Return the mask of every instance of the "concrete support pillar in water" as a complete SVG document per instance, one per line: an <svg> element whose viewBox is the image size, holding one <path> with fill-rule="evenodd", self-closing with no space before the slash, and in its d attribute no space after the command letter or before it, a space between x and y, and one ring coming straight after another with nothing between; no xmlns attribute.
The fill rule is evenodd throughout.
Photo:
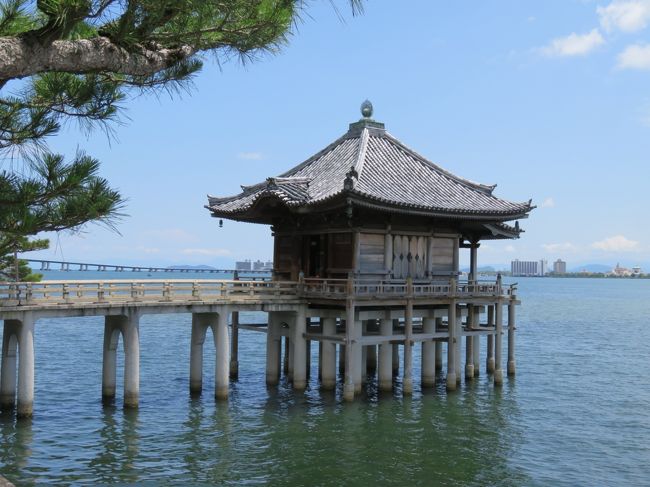
<svg viewBox="0 0 650 487"><path fill-rule="evenodd" d="M406 304L405 311L405 330L404 353L403 389L403 394L408 395L412 394L413 390L412 367L413 369L413 306L412 301L409 299ZM411 278L407 278L407 286L410 290L412 286Z"/></svg>
<svg viewBox="0 0 650 487"><path fill-rule="evenodd" d="M474 369L475 367L474 362L473 341L473 337L468 335L466 338L466 354L465 377L466 380L472 380L474 376ZM474 327L474 321L475 317L474 312L474 307L471 303L468 304L467 325L466 327L467 331L471 331Z"/></svg>
<svg viewBox="0 0 650 487"><path fill-rule="evenodd" d="M312 355L311 351L312 345L312 340L305 340L305 370L306 382L309 382L311 375L311 361Z"/></svg>
<svg viewBox="0 0 650 487"><path fill-rule="evenodd" d="M338 368L339 374L343 375L345 372L345 364L346 348L344 344L339 344L338 347Z"/></svg>
<svg viewBox="0 0 650 487"><path fill-rule="evenodd" d="M277 312L269 312L268 316L266 354L266 384L273 387L279 383L280 375L281 338L280 331L281 323Z"/></svg>
<svg viewBox="0 0 650 487"><path fill-rule="evenodd" d="M220 400L227 399L229 394L229 384L230 348L228 330L228 309L224 307L218 315L216 325L213 325L213 333L214 337L216 354L215 373L215 399Z"/></svg>
<svg viewBox="0 0 650 487"><path fill-rule="evenodd" d="M486 360L486 373L491 374L495 371L494 348L494 334L489 334L487 337ZM488 327L494 327L494 314L495 306L489 304L487 308L488 313L487 322Z"/></svg>
<svg viewBox="0 0 650 487"><path fill-rule="evenodd" d="M399 374L399 344L395 343L393 346L393 354L392 361L393 359L393 364L392 368L393 378L397 378ZM398 329L400 324L398 319L393 319L393 330Z"/></svg>
<svg viewBox="0 0 650 487"><path fill-rule="evenodd" d="M231 380L237 380L238 376L239 364L238 359L239 315L239 311L234 311L236 312L232 312L231 319L231 350L230 354L229 375Z"/></svg>
<svg viewBox="0 0 650 487"><path fill-rule="evenodd" d="M442 352L443 348L443 343L440 341L435 341L435 368L436 372L441 371L443 367L442 368L443 362L443 356ZM442 325L442 318L435 318L435 330L439 329Z"/></svg>
<svg viewBox="0 0 650 487"><path fill-rule="evenodd" d="M18 339L18 334L21 322L17 320L5 320L4 325L2 349L2 362L0 378L0 408L4 410L13 409L15 406L17 386L16 374L17 370Z"/></svg>
<svg viewBox="0 0 650 487"><path fill-rule="evenodd" d="M465 377L466 380L472 380L474 377L474 365L473 342L473 336L466 336L466 354Z"/></svg>
<svg viewBox="0 0 650 487"><path fill-rule="evenodd" d="M381 391L392 391L392 378L393 356L393 346L390 342L386 341L379 344L378 371L378 386ZM385 338L392 336L393 325L391 319L387 318L380 321L380 335Z"/></svg>
<svg viewBox="0 0 650 487"><path fill-rule="evenodd" d="M344 400L349 402L354 400L355 388L354 380L353 349L353 342L355 338L355 313L354 302L348 298L346 305L345 341L345 363L343 396Z"/></svg>
<svg viewBox="0 0 650 487"><path fill-rule="evenodd" d="M211 325L211 319L217 319L209 313L192 313L191 343L190 358L190 394L200 394L202 390L203 349L207 330ZM105 342L107 338L105 333Z"/></svg>
<svg viewBox="0 0 650 487"><path fill-rule="evenodd" d="M368 374L373 375L377 372L378 362L377 364L378 359L377 350L377 345L370 345L366 347L367 351L367 363L366 365ZM377 319L372 321L373 331L377 326Z"/></svg>
<svg viewBox="0 0 650 487"><path fill-rule="evenodd" d="M472 337L473 342L472 344L472 348L474 356L473 358L474 370L474 377L478 377L480 374L480 335L476 335ZM478 318L478 314L474 315L479 319Z"/></svg>
<svg viewBox="0 0 650 487"><path fill-rule="evenodd" d="M304 306L300 306L295 315L294 323L292 329L293 369L293 389L300 391L306 389L306 371L307 349L307 344L304 335L306 332L306 310Z"/></svg>
<svg viewBox="0 0 650 487"><path fill-rule="evenodd" d="M431 340L426 340L422 342L421 359L421 384L423 388L435 386L436 370L436 344L438 343ZM423 318L423 333L427 334L431 334L435 332L435 322L433 318Z"/></svg>
<svg viewBox="0 0 650 487"><path fill-rule="evenodd" d="M507 372L508 376L514 376L516 372L515 359L515 330L516 326L515 319L515 303L516 299L514 294L508 304L508 353Z"/></svg>
<svg viewBox="0 0 650 487"><path fill-rule="evenodd" d="M456 332L457 327L456 320L456 303L452 300L448 308L448 335L447 358L447 368L446 387L448 391L456 390L457 386L456 367L456 339L457 341Z"/></svg>
<svg viewBox="0 0 650 487"><path fill-rule="evenodd" d="M357 394L361 392L364 381L365 362L363 360L363 348L361 342L363 335L362 321L355 321L354 330L353 354L352 358L353 362L353 369L354 377L353 375L355 394Z"/></svg>
<svg viewBox="0 0 650 487"><path fill-rule="evenodd" d="M360 346L361 354L361 368L360 372L361 384L366 384L367 380L367 367L368 347L364 345ZM362 333L361 337L367 333L368 321L369 320L360 321Z"/></svg>
<svg viewBox="0 0 650 487"><path fill-rule="evenodd" d="M35 321L32 312L25 312L22 316L21 324L18 330L18 348L19 352L18 371L17 412L17 417L31 417L33 413L34 387L34 327Z"/></svg>
<svg viewBox="0 0 650 487"><path fill-rule="evenodd" d="M496 304L495 315L495 337L494 335L495 344L494 348L495 356L494 384L498 386L502 385L503 381L502 360L502 336L503 332L502 327L502 304L499 300Z"/></svg>
<svg viewBox="0 0 650 487"><path fill-rule="evenodd" d="M327 390L335 388L336 382L336 343L332 341L326 340L320 343L322 347L321 370L321 387ZM323 335L329 337L336 335L336 322L335 318L323 318L322 321Z"/></svg>
<svg viewBox="0 0 650 487"><path fill-rule="evenodd" d="M284 349L283 368L283 372L288 378L289 374L289 369L290 347L290 340L288 336L283 337L284 345Z"/></svg>
<svg viewBox="0 0 650 487"><path fill-rule="evenodd" d="M111 400L115 397L116 383L116 355L120 335L122 336L124 352L124 407L138 407L139 397L139 314L133 310L128 310L126 315L105 316L105 322L103 352L102 381L102 396L104 400Z"/></svg>

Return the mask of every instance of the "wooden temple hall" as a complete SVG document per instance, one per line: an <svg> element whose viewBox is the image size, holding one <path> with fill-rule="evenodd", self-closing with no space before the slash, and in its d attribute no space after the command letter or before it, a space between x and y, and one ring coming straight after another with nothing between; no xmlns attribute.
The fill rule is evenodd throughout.
<svg viewBox="0 0 650 487"><path fill-rule="evenodd" d="M384 124L372 119L373 106L367 101L361 105L362 117L341 137L298 166L253 186L242 186L242 193L229 197L209 197L208 208L215 218L270 225L274 240L273 281L298 281L299 305L287 310L269 311L266 357L266 382L276 385L283 370L298 391L305 388L311 359L311 342L318 342L321 387L334 388L340 369L345 400L352 400L373 373L381 390L390 390L401 368L403 393L412 393L414 379L414 354L421 354L419 377L423 386L433 386L446 354L446 388L455 390L462 374L470 380L479 374L480 347L485 346L486 372L493 375L495 386L503 382L502 340L507 329L507 374L515 374L515 307L518 303L514 287L503 287L500 278L479 282L477 272L477 253L481 240L512 239L520 237L519 219L527 218L533 207L530 202L515 203L494 196L494 186L480 184L455 176L402 144L385 130ZM460 277L459 252L469 250L470 272L465 280ZM506 306L507 321L502 317Z"/></svg>

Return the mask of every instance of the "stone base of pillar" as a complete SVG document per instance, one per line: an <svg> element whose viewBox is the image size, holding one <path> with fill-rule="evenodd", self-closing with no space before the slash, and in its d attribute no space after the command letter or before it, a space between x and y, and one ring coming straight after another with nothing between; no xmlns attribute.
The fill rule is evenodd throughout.
<svg viewBox="0 0 650 487"><path fill-rule="evenodd" d="M227 386L217 386L215 390L215 399L220 401L223 400L228 400L229 394L229 387Z"/></svg>
<svg viewBox="0 0 650 487"><path fill-rule="evenodd" d="M126 393L125 391L124 398L124 407L127 408L138 408L139 398L139 394L133 393Z"/></svg>
<svg viewBox="0 0 650 487"><path fill-rule="evenodd" d="M495 370L495 361L493 357L492 358L488 358L487 361L486 369L488 374L493 374Z"/></svg>
<svg viewBox="0 0 650 487"><path fill-rule="evenodd" d="M456 390L457 386L457 381L456 374L453 372L447 374L446 381L446 388L448 391L452 391Z"/></svg>
<svg viewBox="0 0 650 487"><path fill-rule="evenodd" d="M507 366L507 375L510 376L514 376L516 372L516 369L515 362L513 359L512 361L508 361Z"/></svg>
<svg viewBox="0 0 650 487"><path fill-rule="evenodd" d="M465 367L465 376L466 380L472 380L474 377L474 365L472 364L467 364Z"/></svg>
<svg viewBox="0 0 650 487"><path fill-rule="evenodd" d="M503 373L502 369L498 369L494 370L494 385L497 386L501 386L503 383Z"/></svg>
<svg viewBox="0 0 650 487"><path fill-rule="evenodd" d="M343 393L343 399L347 402L351 402L354 400L355 390L354 384L349 383L345 383L347 384L344 384Z"/></svg>
<svg viewBox="0 0 650 487"><path fill-rule="evenodd" d="M424 388L431 388L435 387L436 380L436 376L422 376L421 381L421 386Z"/></svg>
<svg viewBox="0 0 650 487"><path fill-rule="evenodd" d="M239 363L238 360L231 360L229 366L229 376L231 380L237 380L238 378Z"/></svg>
<svg viewBox="0 0 650 487"><path fill-rule="evenodd" d="M411 378L405 378L403 379L403 383L402 390L404 395L411 395L413 392L413 382Z"/></svg>

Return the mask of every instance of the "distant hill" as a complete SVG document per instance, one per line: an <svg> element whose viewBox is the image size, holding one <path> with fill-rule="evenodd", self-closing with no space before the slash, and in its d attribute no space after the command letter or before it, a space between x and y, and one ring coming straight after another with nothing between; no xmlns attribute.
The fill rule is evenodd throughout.
<svg viewBox="0 0 650 487"><path fill-rule="evenodd" d="M585 271L593 273L606 273L611 271L614 266L605 265L601 264L587 264L585 265L576 267L569 270L569 272L574 272L576 273Z"/></svg>
<svg viewBox="0 0 650 487"><path fill-rule="evenodd" d="M168 266L167 269L184 270L213 270L217 268L207 265L171 265L173 266Z"/></svg>

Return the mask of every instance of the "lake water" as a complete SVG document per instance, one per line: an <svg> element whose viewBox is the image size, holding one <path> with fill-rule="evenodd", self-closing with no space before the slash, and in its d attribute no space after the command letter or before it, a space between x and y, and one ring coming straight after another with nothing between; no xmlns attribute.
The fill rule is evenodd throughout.
<svg viewBox="0 0 650 487"><path fill-rule="evenodd" d="M315 365L307 392L295 394L284 381L278 388L266 388L264 374L265 334L240 331L240 379L231 385L230 401L216 404L213 398L213 349L206 339L203 397L191 400L188 394L190 315L146 315L141 322L140 408L136 411L122 410L119 381L116 407L103 407L100 399L103 318L43 319L36 324L35 345L36 361L35 414L32 420L17 421L8 414L0 417L0 473L19 485L46 483L71 484L158 484L344 485L650 485L650 280L520 278L519 285L517 377L495 390L484 370L485 344L482 340L481 377L448 394L441 374L436 390L415 391L412 397L402 398L398 383L394 393L379 395L372 383L361 399L351 404L342 403L341 392L319 392ZM242 314L242 322L259 322L265 315ZM94 274L69 272L67 278L94 278ZM415 361L414 377L419 377L419 351Z"/></svg>

